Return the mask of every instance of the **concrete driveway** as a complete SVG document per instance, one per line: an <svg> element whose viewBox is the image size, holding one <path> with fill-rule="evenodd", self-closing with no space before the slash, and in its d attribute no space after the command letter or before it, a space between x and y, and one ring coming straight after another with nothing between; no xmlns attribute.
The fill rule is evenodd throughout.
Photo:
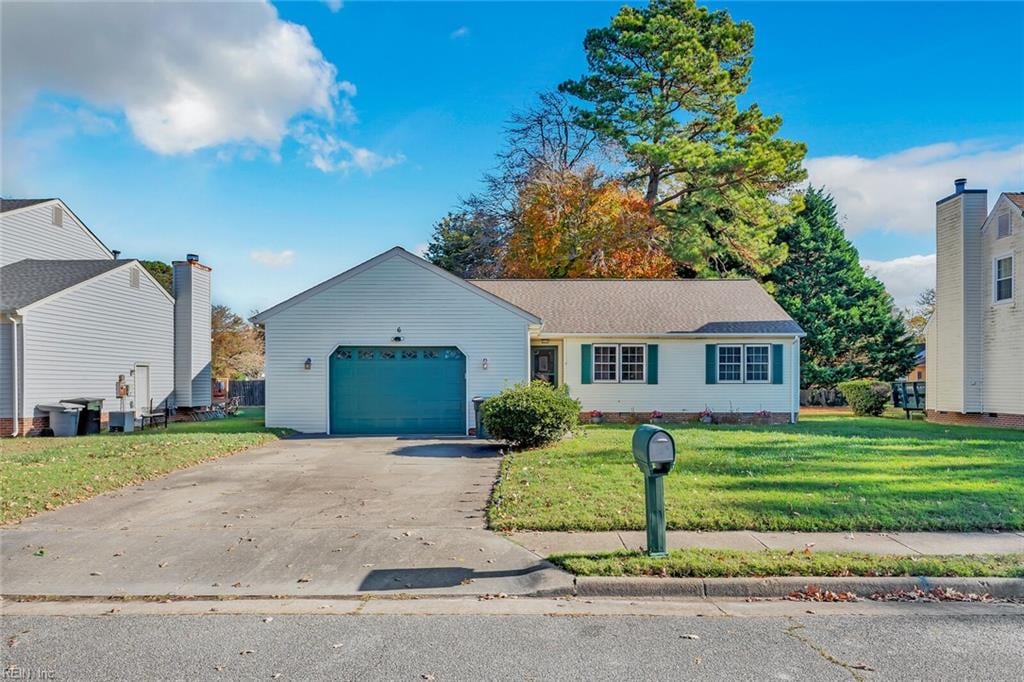
<svg viewBox="0 0 1024 682"><path fill-rule="evenodd" d="M530 594L566 591L572 578L518 545L485 530L485 505L501 459L496 449L475 439L293 438L204 464L33 518L0 531L0 589L4 595L233 595L297 595L324 596L421 591L433 594Z"/></svg>

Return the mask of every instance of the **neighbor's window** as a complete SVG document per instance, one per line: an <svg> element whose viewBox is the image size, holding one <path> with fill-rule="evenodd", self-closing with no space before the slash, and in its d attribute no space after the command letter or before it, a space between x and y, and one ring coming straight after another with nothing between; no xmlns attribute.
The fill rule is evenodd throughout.
<svg viewBox="0 0 1024 682"><path fill-rule="evenodd" d="M740 382L742 379L741 371L742 365L742 346L738 345L718 345L718 382Z"/></svg>
<svg viewBox="0 0 1024 682"><path fill-rule="evenodd" d="M769 382L769 365L770 345L747 345L745 348L745 382Z"/></svg>
<svg viewBox="0 0 1024 682"><path fill-rule="evenodd" d="M621 382L628 382L643 383L645 380L645 345L621 345Z"/></svg>
<svg viewBox="0 0 1024 682"><path fill-rule="evenodd" d="M594 345L593 350L593 378L595 382L613 382L617 381L617 355L618 347L614 345Z"/></svg>
<svg viewBox="0 0 1024 682"><path fill-rule="evenodd" d="M1012 231L1010 217L1010 213L1005 213L998 216L998 223L997 238L1003 238L1011 235Z"/></svg>
<svg viewBox="0 0 1024 682"><path fill-rule="evenodd" d="M1003 301L1012 299L1013 295L1013 256L1007 256L995 259L994 264L994 284L995 302Z"/></svg>

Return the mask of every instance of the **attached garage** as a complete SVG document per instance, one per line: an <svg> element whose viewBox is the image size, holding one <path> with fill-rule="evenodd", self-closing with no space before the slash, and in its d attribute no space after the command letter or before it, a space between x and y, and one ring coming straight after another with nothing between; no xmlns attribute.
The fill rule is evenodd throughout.
<svg viewBox="0 0 1024 682"><path fill-rule="evenodd" d="M457 347L396 347L390 346L362 347L346 346L337 348L330 358L330 432L336 434L461 434L466 432L465 387L466 357Z"/></svg>
<svg viewBox="0 0 1024 682"><path fill-rule="evenodd" d="M291 428L304 433L453 435L467 433L474 424L472 397L494 395L506 387L529 380L530 329L540 324L538 317L397 247L254 316L253 321L264 326L266 343L266 425Z"/></svg>

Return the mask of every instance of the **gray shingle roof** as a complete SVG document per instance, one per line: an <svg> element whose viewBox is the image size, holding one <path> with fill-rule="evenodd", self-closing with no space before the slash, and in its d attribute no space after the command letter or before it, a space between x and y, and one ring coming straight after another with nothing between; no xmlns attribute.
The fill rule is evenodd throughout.
<svg viewBox="0 0 1024 682"><path fill-rule="evenodd" d="M22 308L72 286L124 265L130 261L109 259L97 260L40 260L26 259L0 267L0 310L8 311Z"/></svg>
<svg viewBox="0 0 1024 682"><path fill-rule="evenodd" d="M542 333L556 334L561 333L605 335L695 333L720 334L801 334L802 330L758 283L752 280L614 280L564 279L560 280L470 280L473 284L542 318Z"/></svg>
<svg viewBox="0 0 1024 682"><path fill-rule="evenodd" d="M43 199L0 199L0 212L4 212L11 211L33 205L53 200L50 198L45 198Z"/></svg>

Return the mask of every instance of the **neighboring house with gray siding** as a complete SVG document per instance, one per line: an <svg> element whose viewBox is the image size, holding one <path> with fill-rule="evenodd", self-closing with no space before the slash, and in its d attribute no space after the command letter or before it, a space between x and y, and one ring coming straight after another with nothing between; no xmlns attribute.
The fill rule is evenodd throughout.
<svg viewBox="0 0 1024 682"><path fill-rule="evenodd" d="M3 200L0 206L0 244L3 256L0 271L0 436L36 434L47 426L47 413L39 407L74 398L103 398L103 414L123 407L115 389L121 376L131 391L123 406L139 414L154 409L185 406L176 400L175 346L185 347L191 355L181 360L187 372L197 367L193 379L205 370L206 394L188 397L187 406L209 405L210 323L210 269L191 259L175 265L179 287L189 300L188 309L178 314L176 301L136 259L119 259L59 200ZM192 335L195 329L202 335L205 322L206 347ZM176 317L197 316L186 325L176 325ZM187 326L188 343L178 343ZM192 279L193 270L203 273Z"/></svg>
<svg viewBox="0 0 1024 682"><path fill-rule="evenodd" d="M798 410L800 328L757 283L749 280L464 280L397 247L254 316L253 321L264 326L266 343L266 425L313 433L464 434L474 431L474 397L489 397L510 386L537 379L564 387L581 402L583 413L600 410L608 420L646 419L656 410L669 420L693 419L707 409L719 420L796 421Z"/></svg>
<svg viewBox="0 0 1024 682"><path fill-rule="evenodd" d="M967 189L965 180L956 180L954 193L936 202L937 271L935 308L926 330L927 351L929 364L926 404L926 416L933 421L989 424L1024 428L1024 312L1021 305L1024 270L1024 193L1002 193L989 212L986 189Z"/></svg>

